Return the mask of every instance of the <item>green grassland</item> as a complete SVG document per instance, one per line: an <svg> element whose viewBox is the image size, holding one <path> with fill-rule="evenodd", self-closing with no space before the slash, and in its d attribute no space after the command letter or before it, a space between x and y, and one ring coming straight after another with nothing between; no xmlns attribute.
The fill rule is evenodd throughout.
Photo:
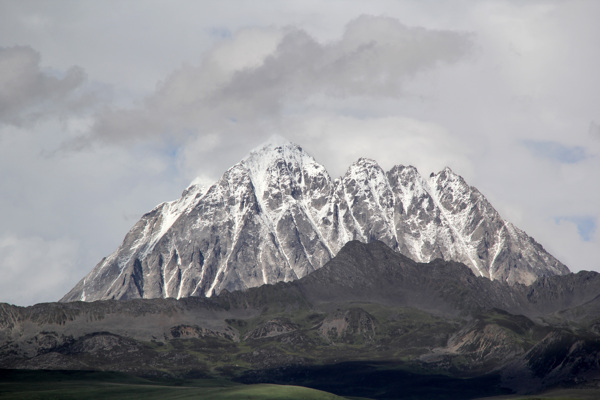
<svg viewBox="0 0 600 400"><path fill-rule="evenodd" d="M220 379L153 381L117 373L74 371L12 371L0 371L0 398L17 400L56 399L124 399L165 400L175 399L218 400L241 399L255 400L266 399L340 400L345 398L318 390L295 386L266 384L246 385Z"/></svg>

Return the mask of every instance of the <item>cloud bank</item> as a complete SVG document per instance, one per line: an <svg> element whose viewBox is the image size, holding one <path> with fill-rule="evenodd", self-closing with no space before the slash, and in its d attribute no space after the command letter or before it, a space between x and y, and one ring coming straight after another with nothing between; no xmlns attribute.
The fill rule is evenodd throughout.
<svg viewBox="0 0 600 400"><path fill-rule="evenodd" d="M15 46L13 47L0 47L0 122L17 126L28 125L50 114L72 112L82 107L85 100L78 91L86 79L83 69L78 67L73 67L63 73L56 73L52 74L42 69L40 65L40 54L29 46Z"/></svg>
<svg viewBox="0 0 600 400"><path fill-rule="evenodd" d="M98 119L89 139L110 142L119 142L170 135L175 137L188 136L208 136L217 131L220 136L233 135L239 139L245 135L268 136L281 119L310 110L323 97L340 101L357 97L363 100L400 97L405 79L442 64L456 62L468 55L472 47L471 36L461 32L430 30L418 27L407 27L394 18L363 16L348 23L341 38L327 43L320 43L304 30L293 28L271 29L246 29L238 32L208 52L200 65L186 65L173 73L159 85L156 91L145 99L142 105L127 109L107 109Z"/></svg>

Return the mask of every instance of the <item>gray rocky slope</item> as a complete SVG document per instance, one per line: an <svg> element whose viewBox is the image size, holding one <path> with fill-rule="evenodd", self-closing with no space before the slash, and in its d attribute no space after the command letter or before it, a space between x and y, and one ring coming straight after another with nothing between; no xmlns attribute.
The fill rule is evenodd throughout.
<svg viewBox="0 0 600 400"><path fill-rule="evenodd" d="M120 247L94 267L61 301L202 296L211 296L224 290L233 291L275 282L296 280L323 266L350 240L381 241L393 249L419 262L427 262L439 258L465 263L478 276L513 283L530 284L540 277L566 274L569 270L533 239L501 217L481 193L448 168L424 179L413 166L396 166L386 172L373 160L362 158L351 165L343 177L332 181L326 170L297 145L288 143L280 145L271 144L254 151L246 158L226 171L219 181L207 189L196 185L189 186L179 200L163 203L142 217L128 233Z"/></svg>

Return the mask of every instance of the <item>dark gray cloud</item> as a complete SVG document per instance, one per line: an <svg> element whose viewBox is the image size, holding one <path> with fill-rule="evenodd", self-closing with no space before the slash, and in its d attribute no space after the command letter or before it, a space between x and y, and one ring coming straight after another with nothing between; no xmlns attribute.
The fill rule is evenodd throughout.
<svg viewBox="0 0 600 400"><path fill-rule="evenodd" d="M85 74L82 68L74 67L59 75L43 71L40 65L40 54L29 46L15 46L13 47L0 47L0 123L4 123L18 126L29 124L52 113L71 112L82 107L86 100L85 96L78 92L85 80Z"/></svg>
<svg viewBox="0 0 600 400"><path fill-rule="evenodd" d="M358 96L395 97L400 95L402 84L406 78L420 71L431 68L442 62L454 62L466 55L470 49L471 40L467 34L448 31L437 31L405 26L396 19L381 17L362 16L348 24L341 40L332 43L320 44L304 31L295 29L284 36L277 49L259 68L242 70L235 74L228 85L213 97L225 102L235 97L251 101L265 97L269 108L273 106L271 102L293 95L303 98L316 93L339 97Z"/></svg>

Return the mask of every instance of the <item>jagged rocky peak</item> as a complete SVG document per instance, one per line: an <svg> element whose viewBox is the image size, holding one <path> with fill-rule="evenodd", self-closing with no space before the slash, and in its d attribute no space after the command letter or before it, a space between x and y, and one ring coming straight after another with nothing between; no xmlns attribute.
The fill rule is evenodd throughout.
<svg viewBox="0 0 600 400"><path fill-rule="evenodd" d="M343 178L343 183L347 191L357 195L369 197L376 196L372 199L383 207L389 207L391 204L391 192L389 183L385 171L381 168L377 162L371 159L361 158L352 164Z"/></svg>
<svg viewBox="0 0 600 400"><path fill-rule="evenodd" d="M279 208L286 202L298 200L304 200L317 207L325 205L326 197L331 190L331 179L324 167L319 164L299 146L293 143L279 140L275 142L272 141L254 150L241 162L250 172L257 196L266 203L270 210L275 210Z"/></svg>
<svg viewBox="0 0 600 400"><path fill-rule="evenodd" d="M468 185L464 179L452 171L449 167L445 167L443 170L433 175L430 179L430 185L435 192L439 194L439 201L447 210L453 210L456 206L460 209L464 208L465 204L474 201L481 201L483 196L474 188Z"/></svg>
<svg viewBox="0 0 600 400"><path fill-rule="evenodd" d="M508 282L529 284L539 277L567 273L568 269L531 238L503 219L481 193L448 168L424 180L415 167L398 165L386 172L373 159L359 158L340 179L332 180L324 167L298 145L278 139L251 151L248 156L225 172L221 178L208 189L195 185L189 186L178 200L161 204L142 217L130 231L119 248L103 260L64 297L62 301L138 298L205 296L272 283L298 279L323 266L350 240L359 240L364 242L381 241L393 249L419 262L427 262L437 258L462 262L477 275Z"/></svg>
<svg viewBox="0 0 600 400"><path fill-rule="evenodd" d="M385 172L373 159L361 158L351 165L342 179L336 193L342 206L342 210L346 211L344 221L346 225L346 229L354 233L352 239L358 239L367 242L375 240L381 240L392 247L397 247L397 239L394 228L393 217L393 207L394 203L393 194Z"/></svg>

